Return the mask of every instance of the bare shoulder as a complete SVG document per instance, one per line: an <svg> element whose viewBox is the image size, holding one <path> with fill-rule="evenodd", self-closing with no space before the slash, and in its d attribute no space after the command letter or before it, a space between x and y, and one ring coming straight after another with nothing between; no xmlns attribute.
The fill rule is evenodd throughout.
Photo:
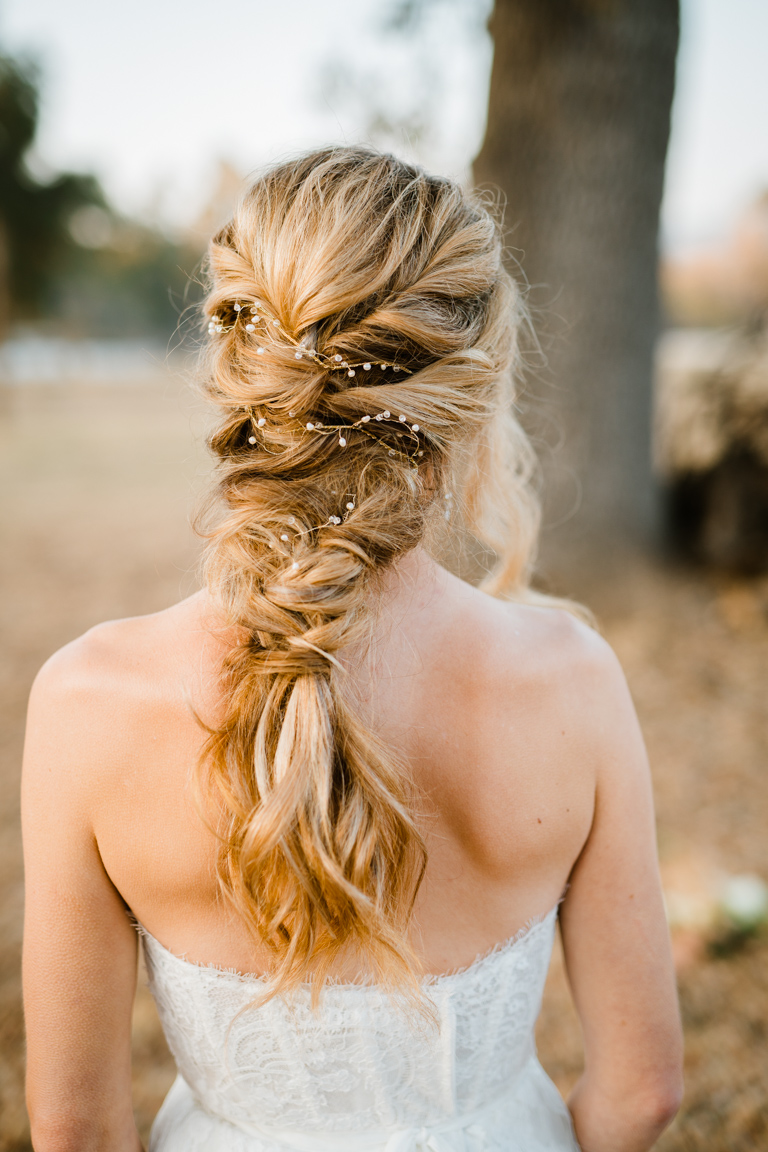
<svg viewBox="0 0 768 1152"><path fill-rule="evenodd" d="M179 669L187 664L197 636L202 636L201 606L196 596L152 615L110 621L98 625L54 653L38 672L31 692L28 717L25 771L34 771L34 764L44 764L47 773L60 764L62 776L67 776L75 763L78 777L88 772L89 764L97 764L101 772L120 762L132 741L179 697Z"/></svg>
<svg viewBox="0 0 768 1152"><path fill-rule="evenodd" d="M94 704L99 699L107 700L137 688L146 689L151 683L152 670L159 671L168 638L189 614L189 600L170 608L150 615L108 621L95 626L54 653L40 669L33 686L33 698L43 698L52 703L62 699L71 704L80 698Z"/></svg>
<svg viewBox="0 0 768 1152"><path fill-rule="evenodd" d="M532 764L563 763L590 787L597 786L602 775L623 775L629 763L643 760L642 737L624 673L613 650L594 628L562 608L496 600L466 585L448 593L456 597L451 615L454 622L449 644L454 659L442 661L451 672L443 674L457 713L464 707L493 734L506 733L505 746L516 748L516 763L522 748L529 750ZM459 662L454 656L460 650L466 657Z"/></svg>
<svg viewBox="0 0 768 1152"><path fill-rule="evenodd" d="M624 689L625 681L620 665L611 647L595 629L562 607L497 600L474 589L468 589L464 596L467 610L464 619L467 638L472 647L477 674L485 678L489 688L498 685L518 692L528 686L541 697L566 693L569 697L587 699L594 693L615 693Z"/></svg>

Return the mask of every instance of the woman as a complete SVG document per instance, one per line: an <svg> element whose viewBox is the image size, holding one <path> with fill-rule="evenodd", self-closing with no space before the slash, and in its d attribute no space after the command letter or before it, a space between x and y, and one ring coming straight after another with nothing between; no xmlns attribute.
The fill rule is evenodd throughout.
<svg viewBox="0 0 768 1152"><path fill-rule="evenodd" d="M528 445L511 415L510 373L521 314L519 293L502 267L499 233L487 211L453 185L371 150L342 147L277 167L256 182L211 247L207 382L222 418L210 441L220 466L203 591L155 616L103 624L55 655L39 675L31 698L24 790L28 904L24 964L29 1053L29 1106L36 1152L139 1149L131 1108L129 1035L139 928L160 1013L181 1073L152 1131L155 1152L331 1152L490 1149L634 1152L648 1148L679 1106L680 1034L655 852L651 791L641 739L622 675L605 643L572 615L526 591L537 522ZM566 1108L536 1060L532 1036L557 918L561 925L569 974L584 1033L586 1069ZM428 551L455 519L499 558L487 587L510 598L495 599L446 573Z"/></svg>

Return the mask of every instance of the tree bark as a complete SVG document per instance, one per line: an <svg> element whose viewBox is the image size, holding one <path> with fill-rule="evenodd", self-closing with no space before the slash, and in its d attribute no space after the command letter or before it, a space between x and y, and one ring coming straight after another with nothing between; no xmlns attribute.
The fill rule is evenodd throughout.
<svg viewBox="0 0 768 1152"><path fill-rule="evenodd" d="M1 214L0 216L0 345L5 339L9 330L11 309L10 290L10 267L8 238L6 224Z"/></svg>
<svg viewBox="0 0 768 1152"><path fill-rule="evenodd" d="M490 26L495 45L486 136L475 164L475 182L500 187L506 200L507 239L529 283L534 325L542 337L548 363L527 382L537 410L544 408L562 443L543 452L546 486L544 556L589 562L624 543L646 542L654 531L656 511L650 449L653 350L659 323L657 296L657 239L679 28L678 0L496 0Z"/></svg>

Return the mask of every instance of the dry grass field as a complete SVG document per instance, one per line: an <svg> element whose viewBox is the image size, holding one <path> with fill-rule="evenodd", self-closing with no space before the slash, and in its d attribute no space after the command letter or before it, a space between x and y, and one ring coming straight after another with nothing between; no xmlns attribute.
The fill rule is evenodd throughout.
<svg viewBox="0 0 768 1152"><path fill-rule="evenodd" d="M660 851L666 887L680 906L703 910L674 931L687 1044L687 1094L680 1117L658 1145L665 1152L755 1152L768 1148L768 943L765 933L736 939L709 922L706 913L723 874L755 873L768 880L768 714L764 690L768 648L768 581L737 582L644 564L627 571L624 585L607 600L596 586L592 604L626 668L649 744L657 794ZM194 589L196 546L187 517L207 467L199 442L204 417L179 380L170 375L149 386L30 387L0 390L2 580L0 694L0 1152L30 1149L22 1089L24 1049L18 965L22 922L22 890L17 794L25 699L35 671L52 651L99 620L158 609ZM147 991L140 986L135 1009L135 1099L141 1131L145 1134L174 1073ZM538 1035L543 1062L565 1091L579 1072L579 1035L560 960L555 956Z"/></svg>

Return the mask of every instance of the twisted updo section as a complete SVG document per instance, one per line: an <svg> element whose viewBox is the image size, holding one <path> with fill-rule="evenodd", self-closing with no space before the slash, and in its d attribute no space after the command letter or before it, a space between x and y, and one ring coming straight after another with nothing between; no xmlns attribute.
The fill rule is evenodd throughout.
<svg viewBox="0 0 768 1152"><path fill-rule="evenodd" d="M488 210L454 183L367 148L346 147L319 151L274 168L255 181L210 246L205 383L221 417L209 441L219 466L206 561L206 583L240 637L224 663L225 713L208 738L200 765L222 815L219 875L222 888L271 957L272 992L284 993L310 977L318 990L342 950L359 950L384 986L415 988L418 966L407 939L408 921L427 855L412 816L414 800L406 768L362 720L344 670L344 654L365 644L381 574L419 544L457 507L467 529L498 558L487 584L491 591L525 595L538 523L537 503L530 491L533 455L513 415L512 370L522 309L519 291L503 267L499 229Z"/></svg>

